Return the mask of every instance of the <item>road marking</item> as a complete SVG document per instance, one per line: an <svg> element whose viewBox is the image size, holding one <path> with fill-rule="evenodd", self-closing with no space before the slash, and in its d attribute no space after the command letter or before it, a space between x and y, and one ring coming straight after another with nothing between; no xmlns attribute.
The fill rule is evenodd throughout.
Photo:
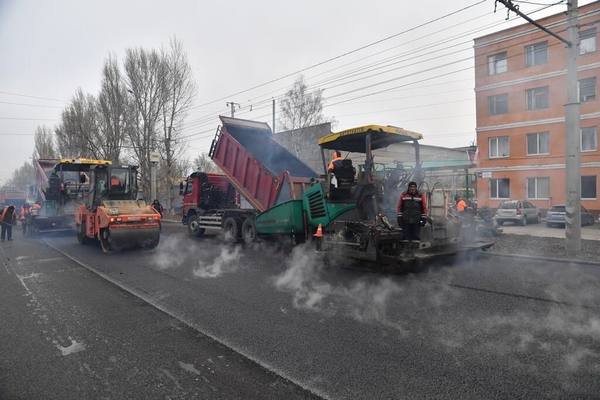
<svg viewBox="0 0 600 400"><path fill-rule="evenodd" d="M207 331L202 327L181 313L169 310L165 305L159 303L156 299L139 289L132 288L83 262L51 243L46 238L42 241L49 247L91 272L113 284L128 293L142 300L158 310L179 321L200 333L236 353L240 355L269 372L291 383L318 398L325 399L330 399L329 396L316 389L310 388L287 375L287 374L277 370L225 340L217 337Z"/></svg>
<svg viewBox="0 0 600 400"><path fill-rule="evenodd" d="M86 349L86 345L82 342L78 342L69 337L70 342L72 343L68 346L64 347L57 343L55 343L55 345L59 350L63 356L67 356L71 354L77 353L85 350Z"/></svg>

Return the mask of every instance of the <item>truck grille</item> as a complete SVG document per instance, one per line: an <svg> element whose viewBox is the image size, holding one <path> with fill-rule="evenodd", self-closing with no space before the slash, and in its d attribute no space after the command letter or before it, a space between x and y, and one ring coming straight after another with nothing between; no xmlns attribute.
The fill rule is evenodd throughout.
<svg viewBox="0 0 600 400"><path fill-rule="evenodd" d="M322 196L321 192L315 192L308 195L311 218L323 217L326 215L325 210L325 205Z"/></svg>

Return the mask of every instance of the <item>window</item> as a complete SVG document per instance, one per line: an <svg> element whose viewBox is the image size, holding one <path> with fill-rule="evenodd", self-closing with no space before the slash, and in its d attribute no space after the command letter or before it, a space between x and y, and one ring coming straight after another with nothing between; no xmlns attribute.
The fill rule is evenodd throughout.
<svg viewBox="0 0 600 400"><path fill-rule="evenodd" d="M579 54L582 55L595 52L596 50L596 28L592 28L584 31L580 31L579 37L580 41L579 46L580 46L579 50Z"/></svg>
<svg viewBox="0 0 600 400"><path fill-rule="evenodd" d="M503 114L508 112L508 94L499 94L501 95L488 96L488 106L490 115L494 115Z"/></svg>
<svg viewBox="0 0 600 400"><path fill-rule="evenodd" d="M500 179L490 179L490 198L497 198L499 199L510 198L510 189L509 191L510 180L507 178Z"/></svg>
<svg viewBox="0 0 600 400"><path fill-rule="evenodd" d="M596 96L596 77L590 77L592 78L587 78L579 80L578 82L579 98L580 102L584 102L588 101L595 100Z"/></svg>
<svg viewBox="0 0 600 400"><path fill-rule="evenodd" d="M581 199L596 199L596 176L581 176Z"/></svg>
<svg viewBox="0 0 600 400"><path fill-rule="evenodd" d="M488 67L489 75L493 75L503 73L507 71L507 52L501 52L488 57Z"/></svg>
<svg viewBox="0 0 600 400"><path fill-rule="evenodd" d="M549 198L549 177L532 177L527 179L527 191L529 199L545 199Z"/></svg>
<svg viewBox="0 0 600 400"><path fill-rule="evenodd" d="M537 133L527 134L527 154L530 155L545 154L549 154L549 132L543 132L541 133Z"/></svg>
<svg viewBox="0 0 600 400"><path fill-rule="evenodd" d="M526 46L525 47L525 62L527 67L544 64L548 62L548 46L547 42L542 42Z"/></svg>
<svg viewBox="0 0 600 400"><path fill-rule="evenodd" d="M509 156L509 140L507 135L502 137L497 137L489 138L489 158L500 158Z"/></svg>
<svg viewBox="0 0 600 400"><path fill-rule="evenodd" d="M528 110L548 108L549 100L549 90L548 86L544 86L546 87L541 87L529 89L526 91L527 99L527 106Z"/></svg>
<svg viewBox="0 0 600 400"><path fill-rule="evenodd" d="M595 151L597 148L597 133L595 127L586 127L581 129L581 151Z"/></svg>

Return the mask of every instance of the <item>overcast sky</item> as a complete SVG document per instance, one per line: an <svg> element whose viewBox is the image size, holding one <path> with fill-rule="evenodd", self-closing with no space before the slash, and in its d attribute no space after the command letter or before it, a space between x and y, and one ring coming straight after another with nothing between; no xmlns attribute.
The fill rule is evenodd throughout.
<svg viewBox="0 0 600 400"><path fill-rule="evenodd" d="M417 2L380 0L234 1L192 1L56 0L50 1L0 0L0 183L9 178L13 170L31 157L33 146L33 133L37 125L56 126L63 108L79 87L95 95L99 88L101 68L107 55L112 52L121 60L127 47L159 48L175 36L184 43L199 90L194 108L187 118L185 135L197 134L188 140L187 154L190 159L207 150L218 122L217 114L227 114L224 97L241 104L240 117L271 122L271 98L281 96L292 83L296 75L238 95L233 94L302 69L473 4L478 1L421 0ZM488 0L469 9L303 72L309 86L324 88L325 114L338 120L336 130L371 123L396 125L423 133L424 143L453 147L467 145L475 139L474 83L473 68L441 77L437 76L473 66L472 38L523 22L504 21L505 11L493 13L494 1ZM566 10L565 3L534 14L539 17ZM541 7L523 3L521 9L528 12ZM537 0L549 4L555 0Z"/></svg>

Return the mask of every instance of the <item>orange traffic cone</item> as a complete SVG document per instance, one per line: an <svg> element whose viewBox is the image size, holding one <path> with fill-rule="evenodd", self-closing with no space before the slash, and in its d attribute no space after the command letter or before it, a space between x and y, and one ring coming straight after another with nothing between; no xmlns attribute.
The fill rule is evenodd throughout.
<svg viewBox="0 0 600 400"><path fill-rule="evenodd" d="M323 236L322 226L323 225L319 224L315 234L314 233L314 237L318 238L322 238Z"/></svg>
<svg viewBox="0 0 600 400"><path fill-rule="evenodd" d="M316 249L317 251L321 251L322 249L322 245L323 235L322 226L323 225L319 224L317 230L315 234L313 235L316 241Z"/></svg>

